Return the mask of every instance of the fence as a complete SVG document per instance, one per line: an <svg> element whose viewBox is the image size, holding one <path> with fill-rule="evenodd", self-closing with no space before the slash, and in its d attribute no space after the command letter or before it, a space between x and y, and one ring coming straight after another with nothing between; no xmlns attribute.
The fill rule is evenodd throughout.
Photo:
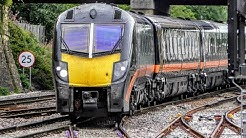
<svg viewBox="0 0 246 138"><path fill-rule="evenodd" d="M38 41L41 43L45 43L45 27L40 25L33 25L25 23L17 23L20 27L24 29L29 31L35 35L33 36L36 36Z"/></svg>

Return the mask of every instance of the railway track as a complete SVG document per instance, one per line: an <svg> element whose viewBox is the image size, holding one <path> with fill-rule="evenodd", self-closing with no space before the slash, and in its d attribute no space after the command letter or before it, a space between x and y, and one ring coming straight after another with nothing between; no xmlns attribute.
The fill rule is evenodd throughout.
<svg viewBox="0 0 246 138"><path fill-rule="evenodd" d="M76 125L80 125L90 127L90 126L94 126L93 123L94 125L95 118L88 118L84 120L79 122L78 124L74 125L71 124L69 116L61 116L55 118L47 119L40 121L18 125L2 129L0 129L0 137L7 137L20 138L37 137L41 137L58 133L65 132L66 132L63 136L70 138L78 138L77 130ZM21 133L23 134L18 134Z"/></svg>
<svg viewBox="0 0 246 138"><path fill-rule="evenodd" d="M161 137L166 135L172 131L174 129L178 127L189 133L190 136L199 137L205 137L200 133L189 126L187 119L191 117L192 120L192 117L188 114L191 114L203 109L210 108L213 106L219 105L225 103L225 102L234 101L236 100L239 94L240 93L236 92L235 95L238 95L231 98L226 97L226 99L213 103L204 105L204 106L199 107L191 111L186 113L184 116L180 116L175 119L169 126L160 133L157 137ZM143 108L135 112L135 115L144 114L148 112L157 110L162 107L164 107L168 105L175 105L183 102L187 102L192 101L198 99L208 98L225 92L227 91L231 91L238 90L234 87L229 89L216 91L215 92L207 93L194 97L189 98L180 100L167 102L165 103L150 107ZM126 137L129 137L129 135L125 129L124 128L124 124L126 121L128 117L126 115L122 120L119 125L120 135L122 135Z"/></svg>
<svg viewBox="0 0 246 138"><path fill-rule="evenodd" d="M198 138L203 138L207 137L191 127L188 123L189 122L192 120L194 114L199 111L216 106L217 106L226 102L227 102L231 101L236 100L237 96L234 97L230 98L229 98L212 103L201 106L196 108L189 111L184 115L179 117L176 119L167 127L157 136L158 138L161 137L169 135L172 131L170 130L172 130L178 127L178 126L184 130L192 136ZM224 117L219 117L222 118Z"/></svg>
<svg viewBox="0 0 246 138"><path fill-rule="evenodd" d="M6 100L1 100L0 103L0 110L6 110L4 111L9 110L24 109L26 108L22 107L17 107L17 105L22 104L37 102L41 101L45 101L55 99L55 95L54 94L50 94L50 95L39 96L35 97L21 98L12 99Z"/></svg>
<svg viewBox="0 0 246 138"><path fill-rule="evenodd" d="M127 132L124 128L124 124L127 119L128 116L123 116L123 118L122 118L120 123L118 127L119 131L118 130L117 135L121 138L125 137L126 138L130 138L130 137Z"/></svg>
<svg viewBox="0 0 246 138"><path fill-rule="evenodd" d="M170 134L172 131L178 127L182 129L187 133L189 133L190 136L197 138L206 138L203 135L194 129L191 128L183 118L184 117L180 116L178 117L172 122L170 124L167 128L163 129L163 131L157 136L155 137L160 138L161 138L166 136Z"/></svg>
<svg viewBox="0 0 246 138"><path fill-rule="evenodd" d="M66 128L66 126L70 125L69 118L68 116L59 116L54 118L42 120L29 123L26 123L9 127L1 129L0 128L0 133L2 137L25 137L29 137L46 133L46 132L50 132L48 133L55 131L62 130ZM19 136L21 135L16 136L15 132L16 133L19 133L19 131L24 131L30 129L36 128L37 129L39 127L45 126L56 123L60 123L63 122L68 122L56 127L51 127L48 129L42 131L38 131L34 133L29 133L22 136L23 135Z"/></svg>
<svg viewBox="0 0 246 138"><path fill-rule="evenodd" d="M21 117L28 118L39 115L47 115L56 113L56 107L51 106L53 107L49 107L33 108L28 108L24 109L12 110L8 111L0 112L0 118L12 118Z"/></svg>
<svg viewBox="0 0 246 138"><path fill-rule="evenodd" d="M0 112L0 117L3 118L8 118L8 116L12 116L9 118L28 116L37 115L41 115L43 111L44 114L50 112L46 110L51 110L52 113L54 108L55 107L49 107L46 109L47 108L39 109L26 109L28 108L22 109L11 109ZM223 90L204 94L198 96L180 100L167 102L162 104L157 105L155 106L142 108L142 109L135 112L135 115L139 114L143 114L150 111L154 110L158 110L161 106L162 107L169 105L173 105L178 104L184 102L210 97L214 96L216 94L220 94L226 91L228 91L228 88L227 90ZM45 134L46 133L52 133L59 132L65 130L71 129L71 128L70 124L64 124L66 125L62 125L54 127L50 127L50 129L43 129L43 131L39 131L27 134L19 137L32 137L41 136ZM27 124L18 125L14 126L8 128L0 129L0 133L3 134L11 132L18 131L16 130L28 129L35 126L35 124L31 125L29 122L30 126ZM124 123L126 119L127 121L128 116L124 116L126 117L123 117L120 124L119 125L119 130L120 130L118 135L123 135L121 136L130 137L127 133L124 128ZM175 124L180 126L181 129L183 125L183 130L185 130L185 120L182 121L182 116L180 116L180 117ZM52 121L44 121L46 120L40 122L43 122L48 124L52 124ZM24 103L30 103L27 101L23 100L21 100L25 102L19 102L17 101L19 104ZM15 103L16 101L8 105L16 105ZM42 126L42 124L42 123L39 125L37 122L37 126ZM235 90L233 87L230 91ZM187 130L192 130L188 128L186 127ZM36 101L35 97L33 101ZM38 100L42 101L41 99ZM53 122L57 122L55 121L53 121Z"/></svg>
<svg viewBox="0 0 246 138"><path fill-rule="evenodd" d="M227 115L223 116L220 116L220 118L219 116L220 120L217 126L214 130L210 137L215 138L219 138L226 127L227 128L228 128L233 131L239 136L240 136L241 130L241 128L232 122L231 119L229 119Z"/></svg>
<svg viewBox="0 0 246 138"><path fill-rule="evenodd" d="M70 138L77 138L77 136L75 136L75 134L73 130L71 125L70 124L66 124L64 125L63 125L55 127L40 131L27 134L15 137L13 138L26 138L39 137L46 136L51 133L58 133L64 131L66 131L66 136Z"/></svg>
<svg viewBox="0 0 246 138"><path fill-rule="evenodd" d="M246 105L243 105L243 107L239 106L238 106L227 112L226 112L225 116L227 121L232 124L233 124L239 128L240 126L234 123L233 118L234 114L240 111L242 109L240 108L246 109Z"/></svg>

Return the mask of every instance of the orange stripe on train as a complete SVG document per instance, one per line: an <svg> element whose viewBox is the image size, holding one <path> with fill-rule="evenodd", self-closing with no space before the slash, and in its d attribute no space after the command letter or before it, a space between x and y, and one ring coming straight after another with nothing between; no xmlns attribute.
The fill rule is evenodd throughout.
<svg viewBox="0 0 246 138"><path fill-rule="evenodd" d="M136 70L136 71L133 76L131 80L125 97L125 101L129 102L130 96L133 86L135 82L138 77L142 77L146 75L149 75L153 73L166 72L176 71L187 70L192 70L206 68L217 67L221 67L228 66L228 60L220 60L218 61L212 61L200 62L200 66L199 63L199 62L186 63L182 63L168 64L163 65L162 70L161 72L160 69L160 65L144 65L140 66L140 68Z"/></svg>

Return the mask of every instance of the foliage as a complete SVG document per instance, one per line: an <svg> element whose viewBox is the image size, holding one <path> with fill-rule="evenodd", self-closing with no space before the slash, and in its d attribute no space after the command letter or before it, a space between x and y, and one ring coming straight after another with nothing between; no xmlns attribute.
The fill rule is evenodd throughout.
<svg viewBox="0 0 246 138"><path fill-rule="evenodd" d="M170 12L172 17L179 17L183 18L187 19L185 18L191 19L195 19L195 13L192 12L191 9L190 9L185 6L171 6L171 10Z"/></svg>
<svg viewBox="0 0 246 138"><path fill-rule="evenodd" d="M23 3L16 3L15 5L14 3L11 9L14 15L16 15L17 20L21 21L25 21L31 24L35 24L38 25L40 24L45 26L46 28L46 36L48 40L52 39L53 34L53 30L54 24L59 14L68 9L77 5L73 4L43 4Z"/></svg>
<svg viewBox="0 0 246 138"><path fill-rule="evenodd" d="M53 88L51 66L51 58L52 54L51 53L51 49L46 47L41 47L33 35L29 32L27 32L20 28L12 22L9 22L10 42L10 46L12 50L14 58L15 56L16 62L17 63L18 63L17 58L19 53L22 51L27 50L32 51L35 56L36 60L34 65L32 68L32 82L33 86L37 89L51 89ZM27 82L28 75L24 75L26 76L21 76L22 83L24 87L28 86ZM20 75L22 72L22 67L18 64L17 65Z"/></svg>
<svg viewBox="0 0 246 138"><path fill-rule="evenodd" d="M221 21L225 22L227 19L227 7L225 6L187 6L187 8L189 8L195 15L196 19L201 20L206 20Z"/></svg>
<svg viewBox="0 0 246 138"><path fill-rule="evenodd" d="M20 73L20 79L22 83L22 85L24 89L28 89L30 84L28 77L26 74Z"/></svg>
<svg viewBox="0 0 246 138"><path fill-rule="evenodd" d="M179 17L192 19L205 20L221 21L226 22L227 18L227 7L225 6L171 6L171 16L174 17Z"/></svg>
<svg viewBox="0 0 246 138"><path fill-rule="evenodd" d="M8 89L4 87L0 87L0 96L10 95L9 94L9 90Z"/></svg>
<svg viewBox="0 0 246 138"><path fill-rule="evenodd" d="M13 1L12 3L12 0L1 0L0 3L2 5L8 6L8 7L12 5Z"/></svg>
<svg viewBox="0 0 246 138"><path fill-rule="evenodd" d="M123 4L119 4L118 7L124 10L128 11L132 10L131 9L130 5Z"/></svg>

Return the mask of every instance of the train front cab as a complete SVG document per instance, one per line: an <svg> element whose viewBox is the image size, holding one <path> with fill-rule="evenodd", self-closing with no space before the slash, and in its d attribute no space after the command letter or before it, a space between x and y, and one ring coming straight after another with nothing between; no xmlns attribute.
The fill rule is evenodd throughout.
<svg viewBox="0 0 246 138"><path fill-rule="evenodd" d="M67 11L60 15L56 25L54 49L53 50L53 77L56 90L57 104L57 111L63 114L70 114L77 117L93 117L108 116L108 113L120 113L124 111L123 93L127 76L127 72L129 72L129 67L131 56L131 41L133 29L133 20L128 13L121 11L119 8L104 4L99 3L95 4L85 4ZM68 20L66 19L71 12L73 10L73 20Z"/></svg>

